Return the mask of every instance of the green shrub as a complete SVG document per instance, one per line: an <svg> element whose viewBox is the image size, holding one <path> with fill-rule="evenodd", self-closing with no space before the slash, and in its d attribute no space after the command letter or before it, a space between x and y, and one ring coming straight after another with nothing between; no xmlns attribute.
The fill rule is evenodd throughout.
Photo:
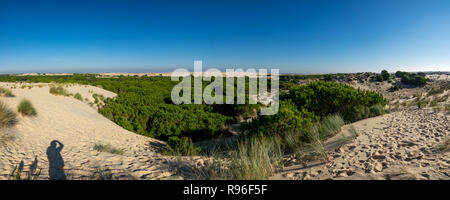
<svg viewBox="0 0 450 200"><path fill-rule="evenodd" d="M387 102L381 94L371 91L360 90L344 84L332 82L315 81L305 85L291 88L288 94L280 96L283 99L291 99L299 109L303 108L321 117L339 113L343 117L345 121L353 121L361 119L363 117L355 117L355 114L363 114L365 110L365 106L369 108L377 104L384 106Z"/></svg>
<svg viewBox="0 0 450 200"><path fill-rule="evenodd" d="M438 105L438 103L437 99L435 99L431 101L430 104L431 107L434 107Z"/></svg>
<svg viewBox="0 0 450 200"><path fill-rule="evenodd" d="M418 86L422 86L426 84L427 80L425 77L415 73L410 73L404 72L401 77L401 81L403 84L412 85L417 87Z"/></svg>
<svg viewBox="0 0 450 200"><path fill-rule="evenodd" d="M396 85L392 86L390 89L389 87L389 91L393 92L396 91L397 91L403 88L403 87L399 85Z"/></svg>
<svg viewBox="0 0 450 200"><path fill-rule="evenodd" d="M445 90L446 89L442 88L434 89L436 88L432 88L428 91L427 96L430 96L440 94L444 92Z"/></svg>
<svg viewBox="0 0 450 200"><path fill-rule="evenodd" d="M381 74L383 80L388 80L390 76L390 75L387 70L383 70L382 69Z"/></svg>
<svg viewBox="0 0 450 200"><path fill-rule="evenodd" d="M406 72L399 71L398 70L395 74L396 77L401 78Z"/></svg>
<svg viewBox="0 0 450 200"><path fill-rule="evenodd" d="M74 98L78 100L83 101L83 98L80 93L76 93L74 96Z"/></svg>
<svg viewBox="0 0 450 200"><path fill-rule="evenodd" d="M3 87L0 87L0 95L6 97L14 97L13 92L12 94L11 90L8 89Z"/></svg>
<svg viewBox="0 0 450 200"><path fill-rule="evenodd" d="M308 128L311 128L307 132L309 138L307 142L303 141L301 132L290 130L281 134L251 135L245 135L245 137L239 137L237 143L231 151L226 153L229 157L224 158L229 161L226 165L216 161L211 163L207 163L206 171L203 175L208 179L221 179L244 180L267 179L283 167L283 156L309 148L313 150L313 154L319 154L322 158L327 159L327 153L322 144L321 139L332 136L340 131L344 121L339 115L332 115L324 118L320 123L316 123Z"/></svg>
<svg viewBox="0 0 450 200"><path fill-rule="evenodd" d="M94 146L94 150L96 150L100 152L106 152L114 154L122 155L124 154L124 150L112 147L111 145L107 144L108 145L97 144Z"/></svg>
<svg viewBox="0 0 450 200"><path fill-rule="evenodd" d="M13 125L17 122L16 118L16 114L11 110L8 107L3 101L0 101L0 128L8 127Z"/></svg>
<svg viewBox="0 0 450 200"><path fill-rule="evenodd" d="M59 87L51 87L49 91L52 94L57 95L68 96L70 95L68 91L64 88L61 86L57 86Z"/></svg>
<svg viewBox="0 0 450 200"><path fill-rule="evenodd" d="M36 116L37 114L37 113L34 107L30 101L26 99L24 99L19 103L18 108L18 112L25 116Z"/></svg>
<svg viewBox="0 0 450 200"><path fill-rule="evenodd" d="M222 180L226 179L235 180L266 180L282 167L282 154L279 148L280 141L277 140L278 137L272 137L268 138L264 137L252 136L248 138L243 138L238 141L234 149L227 154L228 156L224 159L215 160L212 162L206 162L205 172L203 172L201 178L212 179L218 179ZM227 160L224 164L223 160Z"/></svg>
<svg viewBox="0 0 450 200"><path fill-rule="evenodd" d="M187 137L184 137L180 138L176 136L173 136L168 139L167 143L163 152L163 154L175 156L194 156L199 154L201 149L200 147L195 147L191 139Z"/></svg>

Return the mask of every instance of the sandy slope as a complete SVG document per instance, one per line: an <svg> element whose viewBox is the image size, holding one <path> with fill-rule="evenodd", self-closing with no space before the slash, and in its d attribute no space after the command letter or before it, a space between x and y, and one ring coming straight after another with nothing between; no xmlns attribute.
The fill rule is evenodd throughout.
<svg viewBox="0 0 450 200"><path fill-rule="evenodd" d="M388 114L381 116L360 121L352 124L359 134L353 141L335 149L335 151L330 152L330 161L325 163L312 163L306 166L296 165L285 168L283 172L273 178L278 179L389 179L450 179L450 152L440 152L435 150L436 146L450 136L450 115L444 112L436 113L429 109L424 109L410 108L401 111Z"/></svg>
<svg viewBox="0 0 450 200"><path fill-rule="evenodd" d="M59 178L78 179L98 178L100 174L114 173L114 178L127 178L162 179L181 178L172 174L168 160L155 151L156 147L162 145L160 141L130 132L120 127L101 115L92 107L87 104L72 97L55 96L50 94L48 86L21 89L19 86L12 90L15 96L11 98L0 97L12 110L17 111L17 105L21 99L26 98L30 100L39 114L35 117L24 117L18 114L18 123L13 127L7 130L2 130L3 134L13 135L17 138L0 148L0 179L7 179L15 167L23 161L23 168L24 174L36 165L37 161L37 171L42 171L38 179ZM91 86L72 86L67 88L71 92L80 92L84 98L93 95L88 91L90 90L108 97L114 96L116 94ZM122 155L100 152L93 149L95 144L109 144L116 148L124 149L126 154ZM58 152L52 151L47 155L48 148L53 140L61 142L64 146L58 158ZM64 164L63 170L51 170L60 167L63 161ZM9 87L12 83L1 83L1 85Z"/></svg>

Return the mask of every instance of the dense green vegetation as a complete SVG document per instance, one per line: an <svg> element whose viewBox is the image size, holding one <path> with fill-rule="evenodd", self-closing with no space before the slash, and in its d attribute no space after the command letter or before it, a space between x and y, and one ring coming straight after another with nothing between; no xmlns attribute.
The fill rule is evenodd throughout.
<svg viewBox="0 0 450 200"><path fill-rule="evenodd" d="M77 74L72 76L0 76L0 81L45 82L90 84L113 92L118 95L113 99L94 94L94 98L104 102L104 106L98 108L100 113L124 128L140 134L168 141L164 153L171 155L194 155L199 153L200 149L194 146L193 142L214 137L226 132L227 125L248 117L254 116L261 105L226 105L188 104L174 105L170 97L172 88L179 82L171 81L169 77L130 77L98 78L93 75ZM306 85L296 86L296 80L311 78L327 79L325 75L312 75L310 76L285 76L280 83L289 92L281 94L280 108L278 114L257 117L250 122L242 125L241 129L245 133L240 136L236 145L232 147L231 154L240 159L247 159L250 163L233 163L237 167L241 167L240 175L232 175L236 178L241 177L258 177L259 171L263 173L269 172L259 166L255 166L250 161L275 154L282 155L295 152L306 145L319 146L321 140L338 132L345 121L354 121L367 117L382 114L385 101L381 95L373 92L358 90L346 85L333 82L316 81ZM277 159L261 160L261 163L270 162L274 170L279 160ZM63 88L54 87L54 94L67 94ZM248 83L246 83L246 101L248 104ZM256 147L260 144L266 144L270 147ZM253 175L248 176L249 171L254 171ZM204 88L208 82L203 84Z"/></svg>
<svg viewBox="0 0 450 200"><path fill-rule="evenodd" d="M382 69L381 74L383 80L388 80L390 76L389 72L387 70L383 70Z"/></svg>
<svg viewBox="0 0 450 200"><path fill-rule="evenodd" d="M16 114L11 110L8 107L3 101L0 101L0 129L3 128L11 126L16 123Z"/></svg>

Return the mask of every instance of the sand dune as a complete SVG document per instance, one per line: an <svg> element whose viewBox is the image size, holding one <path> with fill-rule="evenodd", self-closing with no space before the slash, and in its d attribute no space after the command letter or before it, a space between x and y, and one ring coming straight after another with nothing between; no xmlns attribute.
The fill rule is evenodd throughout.
<svg viewBox="0 0 450 200"><path fill-rule="evenodd" d="M156 148L163 143L158 140L138 135L122 128L98 113L96 109L86 103L72 97L56 96L49 93L49 87L42 83L39 88L37 84L32 88L20 89L19 84L12 91L16 97L0 97L12 110L17 111L17 105L21 99L26 98L30 100L37 110L37 117L24 117L18 114L18 123L10 129L3 130L4 134L12 135L16 138L0 148L0 179L9 179L12 171L23 163L23 172L25 173L37 163L37 167L41 172L37 179L61 178L82 179L102 178L107 173L115 174L113 178L148 179L164 179L181 178L171 172L167 159L156 152ZM78 92L82 94L84 98L93 95L89 91L109 97L115 96L115 94L99 88L90 86L68 86L68 90L73 93ZM123 156L94 150L95 144L107 145L124 150ZM54 139L64 145L60 153L60 158L55 160L46 152L52 150L51 143ZM54 168L62 165L63 161L63 171L57 169L55 174ZM1 83L2 86L9 87L15 84L9 83Z"/></svg>
<svg viewBox="0 0 450 200"><path fill-rule="evenodd" d="M303 180L318 179L322 180L327 179L361 179L365 180L370 179L382 180L386 179L390 180L401 179L439 179L448 180L450 177L450 151L439 151L438 146L450 138L450 115L445 112L434 112L430 109L407 108L403 110L380 116L359 121L350 125L357 130L358 136L354 140L337 148L329 153L329 162L323 163L311 163L306 166L300 165L295 165L285 168L282 173L277 174L273 179L298 179ZM326 144L336 141L346 132L345 128L349 128L350 124L346 126L342 132L329 140Z"/></svg>

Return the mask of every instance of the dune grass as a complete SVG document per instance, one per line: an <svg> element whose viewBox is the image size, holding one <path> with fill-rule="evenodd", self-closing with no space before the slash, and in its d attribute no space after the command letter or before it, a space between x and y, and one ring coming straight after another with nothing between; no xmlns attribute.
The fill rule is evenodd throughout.
<svg viewBox="0 0 450 200"><path fill-rule="evenodd" d="M114 154L122 155L124 154L124 150L113 147L109 144L105 145L100 144L96 144L94 147L94 150L96 150L100 152L106 152Z"/></svg>
<svg viewBox="0 0 450 200"><path fill-rule="evenodd" d="M0 87L0 96L7 97L14 97L14 95L11 90L3 87Z"/></svg>
<svg viewBox="0 0 450 200"><path fill-rule="evenodd" d="M16 115L13 111L8 108L6 104L2 101L0 101L0 129L6 128L12 126L17 122ZM6 143L9 141L13 140L16 138L12 135L9 135L5 134L2 132L0 132L0 147L1 147Z"/></svg>
<svg viewBox="0 0 450 200"><path fill-rule="evenodd" d="M436 145L435 150L439 151L444 152L450 151L450 138L445 138L443 141Z"/></svg>
<svg viewBox="0 0 450 200"><path fill-rule="evenodd" d="M51 94L65 96L69 96L70 94L66 89L61 86L56 86L58 87L52 86L54 87L51 87L49 91Z"/></svg>
<svg viewBox="0 0 450 200"><path fill-rule="evenodd" d="M450 112L450 104L446 104L444 107L444 109L446 112Z"/></svg>
<svg viewBox="0 0 450 200"><path fill-rule="evenodd" d="M339 132L344 124L344 121L340 115L332 115L325 118L319 123L315 124L308 133L309 142L300 139L304 133L291 132L280 135L241 137L232 148L227 152L222 154L213 153L213 159L207 163L203 170L198 171L198 177L205 179L218 179L222 180L226 179L239 180L261 180L268 179L283 167L283 157L296 152L305 151L309 149L320 158L326 160L328 156L327 152L322 143L323 139L331 136ZM223 152L220 149L215 152Z"/></svg>
<svg viewBox="0 0 450 200"><path fill-rule="evenodd" d="M37 113L34 107L30 101L26 99L23 99L19 104L17 108L18 108L18 112L25 116L36 116L37 114Z"/></svg>
<svg viewBox="0 0 450 200"><path fill-rule="evenodd" d="M16 117L16 113L15 113L7 107L7 105L2 101L0 101L0 128L8 127L14 125L17 121Z"/></svg>
<svg viewBox="0 0 450 200"><path fill-rule="evenodd" d="M200 147L197 147L193 144L191 139L187 137L184 137L180 138L176 136L169 138L164 150L161 152L165 155L176 156L192 156L199 155L201 150Z"/></svg>

